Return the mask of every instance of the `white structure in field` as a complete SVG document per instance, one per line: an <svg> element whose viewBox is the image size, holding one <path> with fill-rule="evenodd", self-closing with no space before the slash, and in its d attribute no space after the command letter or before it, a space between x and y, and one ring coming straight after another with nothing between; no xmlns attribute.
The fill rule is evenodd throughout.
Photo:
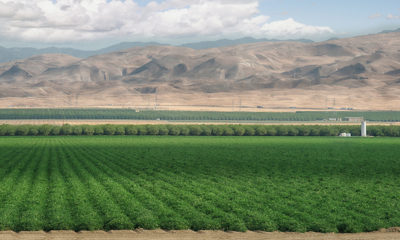
<svg viewBox="0 0 400 240"><path fill-rule="evenodd" d="M367 125L366 121L362 121L361 126L361 136L363 137L367 137Z"/></svg>
<svg viewBox="0 0 400 240"><path fill-rule="evenodd" d="M342 134L341 132L339 136L342 137L351 137L351 133L347 133L343 132Z"/></svg>

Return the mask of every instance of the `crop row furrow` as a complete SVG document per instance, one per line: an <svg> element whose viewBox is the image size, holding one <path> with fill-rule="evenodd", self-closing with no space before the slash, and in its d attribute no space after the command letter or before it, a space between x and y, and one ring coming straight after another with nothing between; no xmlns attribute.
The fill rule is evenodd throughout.
<svg viewBox="0 0 400 240"><path fill-rule="evenodd" d="M187 225L181 216L164 205L164 203L151 194L152 191L148 191L143 188L136 189L140 187L132 181L128 179L124 179L121 175L116 174L116 171L109 168L109 166L112 160L109 161L107 165L104 164L100 165L99 163L102 158L102 154L97 152L96 153L96 159L93 158L91 154L87 154L87 150L80 149L83 158L84 154L85 159L89 161L92 160L90 166L86 166L86 169L91 170L93 175L94 175L100 180L102 180L102 184L108 185L113 184L122 187L127 191L134 197L138 198L141 201L147 209L141 209L149 215L145 217L152 219L152 216L148 214L151 213L147 210L151 208L151 212L156 215L158 219L153 219L154 227L162 227L166 229L173 229L177 227L182 225L187 226ZM166 225L166 223L173 224L170 226ZM115 179L115 181L110 181L110 179ZM78 145L75 147L79 149ZM119 207L124 208L123 205ZM104 173L108 174L107 177ZM95 153L92 150L91 153ZM117 199L120 196L116 196Z"/></svg>
<svg viewBox="0 0 400 240"><path fill-rule="evenodd" d="M34 177L29 192L26 196L20 207L20 214L18 226L21 230L22 229L33 231L43 230L47 228L46 223L46 217L47 213L46 204L46 199L48 195L48 168L50 160L50 148L46 147L42 152L40 158L40 162L37 169L34 173ZM48 139L43 139L45 145L47 145Z"/></svg>
<svg viewBox="0 0 400 240"><path fill-rule="evenodd" d="M30 162L31 158L35 153L39 147L37 146L39 142L35 141L34 144L30 144L29 147L28 147L21 149L15 148L15 152L14 152L8 156L0 159L8 162L5 163L3 162L0 163L2 167L1 166L0 173L0 182L5 183L0 186L0 204L1 202L1 191L2 193L1 187L7 185L6 182L7 181L15 178L13 177L22 171L22 174L26 166Z"/></svg>
<svg viewBox="0 0 400 240"><path fill-rule="evenodd" d="M214 197L213 202L214 206L219 206L227 212L231 212L237 209L238 210L242 208L238 205L234 205L234 199L227 199L233 194L227 194L226 188L231 188L232 191L238 194L243 192L233 188L231 185L230 179L225 178L226 184L220 184L219 182L207 181L207 177L206 175L201 178L191 181L192 186L191 191L198 191L200 197L204 197L204 192L212 192ZM157 173L157 179L163 180L165 182L170 182L172 186L177 184L181 184L191 178L191 176L186 175L182 177L178 174L172 174L171 172L163 171L161 168ZM123 165L120 161L124 159L124 156L132 156L129 154L121 154L121 153L117 155L122 155L115 164L120 164L117 169L122 169L119 171L124 171L127 167L128 163L129 165L133 161L125 160ZM139 166L135 167L128 172L134 171L138 171L135 169L140 169ZM185 186L178 186L178 190L187 187ZM248 204L254 203L255 198L251 200ZM159 160L155 159L153 160L155 163ZM109 154L104 152L100 155ZM260 206L257 202L255 206Z"/></svg>
<svg viewBox="0 0 400 240"><path fill-rule="evenodd" d="M183 186L179 189L172 184L168 184L168 181L175 180L175 182L184 183L184 182L169 176L165 177L157 173L157 179L161 180L153 184L152 189L153 194L157 194L157 197L170 204L168 205L188 219L192 220L194 214L199 215L196 211L202 212L203 214L199 216L199 220L203 220L207 217L203 215L208 215L214 219L219 219L223 221L225 219L232 219L229 227L229 222L225 224L221 223L225 226L219 228L225 228L230 231L233 226L237 230L243 230L243 222L232 215L232 209L243 209L239 206L235 205L231 209L224 211L215 207L218 206L217 202L221 200L221 198L217 196L214 198L212 204L209 201L201 203L201 207L194 208L191 206L186 206L188 203L199 202L200 198L204 196L205 189L199 189L200 195L198 196L194 196L190 193L186 191L187 186ZM124 170L127 166L127 164L121 164L124 166L118 165L112 169L118 171L120 175L125 175L128 177L132 176L132 172L136 173L134 169L129 169L130 171L124 173ZM258 214L254 212L245 211L246 217L254 219ZM106 165L109 167L111 162L115 162L116 165L121 160L119 157L117 162L110 158ZM224 207L224 204L230 203L232 199L222 201L219 206ZM204 223L197 222L193 228L198 229L201 223L204 228ZM96 158L97 162L105 153L95 154L99 157ZM149 178L144 174L141 178L136 180L139 181L144 178ZM214 223L214 227L217 228L217 223ZM200 187L207 187L207 184ZM89 150L86 152L94 152ZM146 180L151 182L151 179ZM221 195L225 194L222 191ZM220 222L219 226L221 226Z"/></svg>
<svg viewBox="0 0 400 240"><path fill-rule="evenodd" d="M102 218L93 206L91 201L87 193L87 188L77 175L74 169L74 167L71 163L72 157L69 151L68 152L64 145L59 151L61 163L60 166L60 172L66 185L68 194L67 199L68 203L70 207L72 219L74 224L72 229L76 231L83 230L95 230L102 229L104 224ZM64 140L59 143L63 144L68 143Z"/></svg>
<svg viewBox="0 0 400 240"><path fill-rule="evenodd" d="M12 176L15 178L14 184L11 187L11 182L6 183L11 190L5 199L4 198L0 207L0 230L12 230L19 231L24 229L20 222L21 221L20 217L22 213L21 210L24 208L23 204L28 195L33 183L36 174L40 164L42 160L42 154L45 148L42 144L40 148L36 149L31 156L25 155L25 159L27 163L16 176Z"/></svg>
<svg viewBox="0 0 400 240"><path fill-rule="evenodd" d="M63 156L59 153L62 151L62 147L56 146L49 149L51 150L50 154L51 158L49 164L48 170L49 182L49 190L47 202L47 229L44 230L54 230L73 229L74 223L71 214L71 205L68 199L69 192L67 188L65 179L62 175L61 170L63 168L62 161Z"/></svg>
<svg viewBox="0 0 400 240"><path fill-rule="evenodd" d="M230 205L229 209L225 210L228 212L236 209L236 214L240 216L241 214L244 219L249 219L248 215L251 216L252 223L254 226L254 221L257 217L255 216L256 211L239 211L243 209L240 205L232 203L232 199L226 199L226 196L230 196L233 194L228 194L222 189L218 190L218 186L215 186L210 187L210 184L216 184L212 182L205 184L199 184L195 187L200 193L204 193L207 189L203 189L202 187L207 186L211 189L217 189L217 192L221 193L222 197L219 196L213 199L213 204L218 207L219 206L226 209L226 203L229 203ZM309 213L301 212L297 209L286 206L284 201L277 201L274 203L281 203L280 205L275 207L276 212L281 212L283 207L285 208L286 216L279 215L275 216L275 221L279 221L283 216L286 220L294 222L295 221L291 218L294 217L310 225L315 223L317 221L312 221L311 218L316 216L310 216ZM157 178L166 182L173 178L167 176L164 180L159 173L157 173ZM252 198L252 201L248 202L254 206L254 198ZM182 183L178 179L174 179L176 183ZM258 213L261 210L261 211L265 212L266 208L263 209L258 209ZM129 154L125 154L119 153L120 155L129 156ZM125 169L126 165L124 166L120 166L120 170L121 168ZM251 208L247 205L247 209ZM156 163L157 161L155 158L154 160ZM269 214L270 216L275 214ZM263 206L259 204L258 206ZM177 174L174 175L177 177ZM279 195L279 191L277 194ZM187 176L184 177L188 178ZM223 186L225 185L218 185ZM129 162L124 163L130 163Z"/></svg>
<svg viewBox="0 0 400 240"><path fill-rule="evenodd" d="M104 187L93 174L94 169L90 169L85 168L88 160L79 157L82 152L66 147L67 151L68 149L71 154L70 164L72 164L72 168L76 171L77 175L80 179L87 187L88 195L96 210L102 215L103 223L103 228L107 230L114 229L132 229L133 226L129 219L125 214L120 208L114 201L112 196L106 191Z"/></svg>
<svg viewBox="0 0 400 240"><path fill-rule="evenodd" d="M399 177L400 170L398 140L385 138L347 139L327 138L207 137L104 137L100 136L86 137L54 137L18 137L0 138L0 179L0 230L45 230L68 229L79 230L147 228L186 229L260 230L342 232L373 231L383 227L400 226Z"/></svg>

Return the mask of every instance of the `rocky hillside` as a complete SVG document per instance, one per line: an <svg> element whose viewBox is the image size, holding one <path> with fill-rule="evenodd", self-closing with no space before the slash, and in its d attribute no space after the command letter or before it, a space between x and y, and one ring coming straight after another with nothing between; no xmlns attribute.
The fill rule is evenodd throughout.
<svg viewBox="0 0 400 240"><path fill-rule="evenodd" d="M20 61L10 62L0 65L0 87L8 91L0 91L0 104L16 105L9 100L28 98L45 98L70 99L60 101L59 105L78 104L74 99L89 99L93 106L104 106L106 99L113 98L112 103L116 105L126 101L120 96L141 96L142 102L146 95L157 94L161 97L156 104L163 105L162 98L165 97L165 104L172 105L171 98L176 98L173 103L179 105L190 104L191 98L187 96L207 97L207 101L193 102L193 105L217 104L218 101L210 103L210 98L224 98L226 103L229 97L241 95L243 99L254 97L255 92L260 96L254 105L272 105L268 107L326 107L330 105L337 107L352 106L361 108L363 101L371 101L371 97L383 102L370 108L392 109L392 104L399 100L397 94L400 89L400 33L394 32L315 43L289 42L264 42L201 50L179 47L166 46L138 47L82 59L60 54L40 55ZM280 96L291 101L280 101ZM333 97L335 103L328 103ZM306 101L317 101L311 104ZM315 97L303 98L311 95ZM180 96L185 96L179 101Z"/></svg>

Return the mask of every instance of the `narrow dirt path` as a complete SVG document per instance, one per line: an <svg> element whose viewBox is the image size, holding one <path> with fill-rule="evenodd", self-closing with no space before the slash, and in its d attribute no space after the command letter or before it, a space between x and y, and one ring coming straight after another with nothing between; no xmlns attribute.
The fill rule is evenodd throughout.
<svg viewBox="0 0 400 240"><path fill-rule="evenodd" d="M92 125L106 124L137 125L159 125L163 124L182 125L249 125L358 125L361 123L353 122L329 122L317 121L303 122L277 121L273 122L241 121L178 121L156 120L123 120L101 119L96 120L86 119L77 120L75 119L58 120L46 119L23 119L19 120L0 120L0 124L21 125L27 124L32 125L40 125L44 124L57 125L62 125L67 123L73 125L81 125L85 124ZM373 125L388 126L396 125L396 126L400 125L400 122L368 122L369 126Z"/></svg>
<svg viewBox="0 0 400 240"><path fill-rule="evenodd" d="M177 239L182 240L201 240L205 239L234 240L274 240L337 240L373 240L377 239L382 240L400 240L400 233L398 229L390 230L368 233L346 234L340 234L330 233L326 234L320 233L301 233L261 232L255 232L249 231L245 233L235 232L211 231L204 231L194 232L189 230L177 231L149 230L121 231L112 231L108 232L100 231L83 231L78 233L71 231L52 231L48 233L40 231L36 232L23 232L17 233L9 231L0 232L0 240L7 240L79 240L125 240L129 239L142 240L173 240Z"/></svg>

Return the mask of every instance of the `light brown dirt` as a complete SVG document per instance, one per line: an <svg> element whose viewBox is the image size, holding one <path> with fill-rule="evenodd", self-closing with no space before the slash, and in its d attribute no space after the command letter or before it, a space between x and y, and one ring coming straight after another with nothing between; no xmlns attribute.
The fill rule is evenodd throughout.
<svg viewBox="0 0 400 240"><path fill-rule="evenodd" d="M396 240L400 239L400 232L391 232L387 230L378 232L353 234L315 233L310 232L306 233L257 232L249 231L245 233L235 232L211 231L203 231L195 232L188 230L173 231L153 230L136 230L134 231L124 230L122 231L112 231L108 232L100 231L95 231L91 232L87 231L83 231L78 233L71 231L52 231L48 233L40 231L36 232L23 232L17 233L9 231L4 232L0 232L0 240L7 240L63 240L67 239L76 240L93 240L97 239L102 240L125 240L129 239L144 240L174 240L172 239L189 240L217 239L224 240L257 240L270 240L274 239L281 240L363 240L373 240L377 239L382 240Z"/></svg>
<svg viewBox="0 0 400 240"><path fill-rule="evenodd" d="M81 125L85 124L92 125L106 124L135 125L156 125L161 124L184 125L246 125L358 125L361 123L353 122L277 122L261 122L221 121L211 121L207 122L193 121L172 121L132 120L65 120L42 119L38 120L0 120L0 124L21 125L27 124L32 125L39 125L43 124L58 125L68 124L75 125ZM396 125L400 125L400 122L368 122L368 125L381 125L385 126Z"/></svg>
<svg viewBox="0 0 400 240"><path fill-rule="evenodd" d="M332 88L315 90L299 89L264 89L249 91L233 91L222 93L211 93L191 92L187 93L177 92L169 89L161 90L156 94L137 94L121 93L113 95L111 94L81 94L78 96L63 95L36 97L0 97L0 108L126 108L160 110L203 111L234 111L267 112L277 111L282 112L305 111L321 110L326 111L330 108L336 108L337 111L343 108L352 108L355 110L400 110L400 92L400 88L392 88L390 96L383 96L381 92L373 87L359 88L356 92L353 88L336 87Z"/></svg>

